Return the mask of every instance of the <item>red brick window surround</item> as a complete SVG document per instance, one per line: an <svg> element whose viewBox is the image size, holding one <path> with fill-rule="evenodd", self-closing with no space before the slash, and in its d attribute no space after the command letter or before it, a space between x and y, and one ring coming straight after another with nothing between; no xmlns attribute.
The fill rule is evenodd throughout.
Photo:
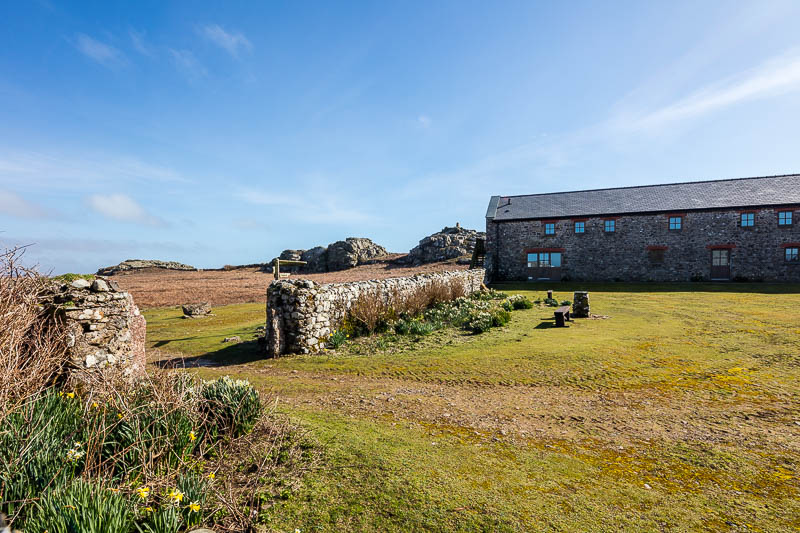
<svg viewBox="0 0 800 533"><path fill-rule="evenodd" d="M778 212L778 226L792 226L793 222L793 211L789 210L782 210Z"/></svg>
<svg viewBox="0 0 800 533"><path fill-rule="evenodd" d="M665 251L669 248L666 246L647 246L648 258L651 264L663 264L665 260Z"/></svg>

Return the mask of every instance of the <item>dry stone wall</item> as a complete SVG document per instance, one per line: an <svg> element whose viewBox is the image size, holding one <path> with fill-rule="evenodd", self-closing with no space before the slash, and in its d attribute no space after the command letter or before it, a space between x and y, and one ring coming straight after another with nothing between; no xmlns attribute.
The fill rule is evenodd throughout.
<svg viewBox="0 0 800 533"><path fill-rule="evenodd" d="M276 356L288 353L313 353L323 349L328 336L341 326L347 312L360 295L378 292L390 298L395 294L401 294L438 281L447 282L454 279L461 279L469 293L480 290L484 277L483 269L467 270L421 274L416 276L344 283L324 284L319 285L309 280L287 280L273 281L267 291L267 316L265 342L267 355Z"/></svg>
<svg viewBox="0 0 800 533"><path fill-rule="evenodd" d="M102 278L90 281L82 279L54 286L52 292L43 297L44 307L53 307L63 319L68 332L68 342L71 367L78 372L102 372L112 370L130 376L143 372L145 361L146 322L129 293L120 289L116 282Z"/></svg>

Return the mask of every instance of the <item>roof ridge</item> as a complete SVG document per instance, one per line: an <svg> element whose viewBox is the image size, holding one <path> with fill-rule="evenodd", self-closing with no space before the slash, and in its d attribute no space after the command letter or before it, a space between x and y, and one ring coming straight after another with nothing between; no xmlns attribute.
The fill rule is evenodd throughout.
<svg viewBox="0 0 800 533"><path fill-rule="evenodd" d="M739 181L750 180L775 178L788 177L800 177L800 173L792 173L790 174L784 174L736 178L705 180L667 183L604 188L554 192L513 195L499 195L500 198L516 198L536 196L561 195L566 194L590 192L611 191L630 189L638 189L669 186L676 185L683 185L709 183L715 183Z"/></svg>

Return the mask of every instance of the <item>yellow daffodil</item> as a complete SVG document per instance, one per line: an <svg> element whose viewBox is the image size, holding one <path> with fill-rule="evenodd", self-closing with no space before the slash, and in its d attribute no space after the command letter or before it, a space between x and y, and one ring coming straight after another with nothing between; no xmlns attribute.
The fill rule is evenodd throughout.
<svg viewBox="0 0 800 533"><path fill-rule="evenodd" d="M175 502L180 502L184 499L184 495L181 491L177 489L173 489L169 494L169 498Z"/></svg>
<svg viewBox="0 0 800 533"><path fill-rule="evenodd" d="M148 506L143 509L148 512L153 512L155 508Z"/></svg>
<svg viewBox="0 0 800 533"><path fill-rule="evenodd" d="M215 478L215 474L216 473L212 472L208 474L208 478L212 480L216 479Z"/></svg>
<svg viewBox="0 0 800 533"><path fill-rule="evenodd" d="M94 401L91 405L91 408L96 409L98 408L98 404L95 402Z"/></svg>
<svg viewBox="0 0 800 533"><path fill-rule="evenodd" d="M118 419L122 419L123 418L123 414L120 412L118 412L117 417L118 415Z"/></svg>
<svg viewBox="0 0 800 533"><path fill-rule="evenodd" d="M200 504L195 501L190 503L188 507L191 512L199 512L201 508Z"/></svg>
<svg viewBox="0 0 800 533"><path fill-rule="evenodd" d="M192 442L196 440L196 436L194 431L190 431L189 434L189 438Z"/></svg>
<svg viewBox="0 0 800 533"><path fill-rule="evenodd" d="M147 499L149 495L150 491L150 487L140 487L136 490L138 494L141 499Z"/></svg>
<svg viewBox="0 0 800 533"><path fill-rule="evenodd" d="M70 392L65 395L69 398L73 398L75 397L75 393L74 392Z"/></svg>

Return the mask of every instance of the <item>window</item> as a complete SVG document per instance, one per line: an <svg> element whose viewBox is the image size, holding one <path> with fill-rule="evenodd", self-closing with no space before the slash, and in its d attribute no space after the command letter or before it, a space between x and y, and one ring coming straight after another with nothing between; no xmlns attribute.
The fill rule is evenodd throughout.
<svg viewBox="0 0 800 533"><path fill-rule="evenodd" d="M534 268L538 266L538 254L536 253L531 253L527 254L527 262L528 268Z"/></svg>
<svg viewBox="0 0 800 533"><path fill-rule="evenodd" d="M792 219L793 211L780 211L778 214L778 226L792 226Z"/></svg>
<svg viewBox="0 0 800 533"><path fill-rule="evenodd" d="M741 216L741 227L753 227L754 225L754 213L741 213L740 218Z"/></svg>
<svg viewBox="0 0 800 533"><path fill-rule="evenodd" d="M719 267L724 267L729 265L729 249L712 249L712 266Z"/></svg>
<svg viewBox="0 0 800 533"><path fill-rule="evenodd" d="M682 217L680 216L672 216L670 217L669 218L669 230L681 230L682 226Z"/></svg>
<svg viewBox="0 0 800 533"><path fill-rule="evenodd" d="M607 233L611 233L615 232L615 220L605 220L604 223L604 231Z"/></svg>
<svg viewBox="0 0 800 533"><path fill-rule="evenodd" d="M577 222L575 222L575 233L577 234L581 234L585 232L585 222L581 221Z"/></svg>
<svg viewBox="0 0 800 533"><path fill-rule="evenodd" d="M527 253L527 264L528 268L537 268L562 267L562 256L561 252L543 252L539 253Z"/></svg>
<svg viewBox="0 0 800 533"><path fill-rule="evenodd" d="M554 235L555 233L555 223L545 223L545 234L548 235Z"/></svg>
<svg viewBox="0 0 800 533"><path fill-rule="evenodd" d="M785 260L788 262L800 262L800 248L796 247L786 247L785 250Z"/></svg>
<svg viewBox="0 0 800 533"><path fill-rule="evenodd" d="M663 264L664 262L665 250L662 248L658 248L656 249L652 249L648 250L648 256L650 263L655 264Z"/></svg>

